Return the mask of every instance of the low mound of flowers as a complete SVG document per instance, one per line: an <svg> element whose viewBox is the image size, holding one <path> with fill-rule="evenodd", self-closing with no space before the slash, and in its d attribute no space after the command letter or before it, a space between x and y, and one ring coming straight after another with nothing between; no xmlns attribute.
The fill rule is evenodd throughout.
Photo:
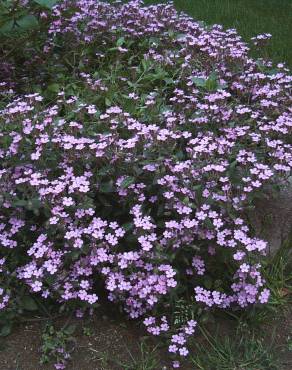
<svg viewBox="0 0 292 370"><path fill-rule="evenodd" d="M0 222L0 309L7 310L16 303L19 289L25 289L45 299L52 299L61 304L72 302L76 308L96 307L101 291L105 290L110 301L120 303L132 318L142 317L149 332L155 335L171 332L171 307L182 297L193 299L197 307L222 309L268 302L269 292L261 275L261 259L266 253L267 243L255 235L248 222L247 211L268 186L284 186L292 167L292 145L291 76L282 64L274 68L271 63L250 58L248 47L233 29L225 30L219 25L207 27L184 14L178 14L171 4L146 7L139 1L132 1L127 4L110 4L93 0L65 0L54 6L51 12L41 14L49 29L41 48L21 69L29 81L33 75L37 86L28 84L24 94L8 92L8 81L1 82L3 100L8 101L0 110L0 195L1 199ZM197 323L190 318L171 335L169 352L185 357L188 352L186 342Z"/></svg>

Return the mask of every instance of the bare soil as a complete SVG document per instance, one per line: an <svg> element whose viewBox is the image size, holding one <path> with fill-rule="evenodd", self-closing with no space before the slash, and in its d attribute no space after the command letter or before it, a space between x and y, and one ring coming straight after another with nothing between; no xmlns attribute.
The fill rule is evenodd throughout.
<svg viewBox="0 0 292 370"><path fill-rule="evenodd" d="M72 344L72 358L67 366L67 370L121 370L126 368L125 364L133 363L133 358L137 359L141 358L140 343L145 337L145 333L135 322L118 319L112 320L103 314L97 314L89 319L72 319L70 323L76 323L77 327ZM8 337L0 339L0 370L50 370L55 368L52 364L40 365L40 358L41 336L44 325L43 321L19 324ZM281 358L282 366L279 370L292 370L292 352L287 343L287 339L292 337L292 316L290 311L282 314L280 318L271 321L261 329L266 337L267 345L273 340ZM159 370L171 368L166 349L159 349L156 353L159 357ZM231 323L223 320L220 324L221 335L232 335L233 328ZM66 322L66 318L62 318L56 321L56 327L61 327ZM194 370L190 365L182 365L181 370ZM150 348L155 346L155 341L149 341ZM198 335L197 341L204 342L203 338Z"/></svg>

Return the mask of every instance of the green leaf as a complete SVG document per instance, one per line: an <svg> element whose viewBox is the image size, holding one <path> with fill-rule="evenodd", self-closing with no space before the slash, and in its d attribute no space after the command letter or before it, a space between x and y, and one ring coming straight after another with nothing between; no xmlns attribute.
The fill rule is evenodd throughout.
<svg viewBox="0 0 292 370"><path fill-rule="evenodd" d="M64 331L67 335L71 335L75 332L76 328L76 324L72 324L68 326L64 329Z"/></svg>
<svg viewBox="0 0 292 370"><path fill-rule="evenodd" d="M21 301L22 308L25 310L30 311L37 311L38 309L38 307L35 301L32 297L28 296L24 296Z"/></svg>
<svg viewBox="0 0 292 370"><path fill-rule="evenodd" d="M110 181L105 183L100 184L99 191L103 193L109 193L114 192L114 188L113 183L114 182Z"/></svg>
<svg viewBox="0 0 292 370"><path fill-rule="evenodd" d="M190 198L187 196L185 197L184 198L182 201L185 205L189 205L190 203Z"/></svg>
<svg viewBox="0 0 292 370"><path fill-rule="evenodd" d="M7 322L9 323L6 323L5 325L1 327L0 332L0 337L4 337L9 335L11 332L12 327L11 323Z"/></svg>
<svg viewBox="0 0 292 370"><path fill-rule="evenodd" d="M206 82L206 88L208 91L212 91L217 89L218 87L218 76L216 72L212 72L208 78Z"/></svg>
<svg viewBox="0 0 292 370"><path fill-rule="evenodd" d="M238 162L236 161L238 160L234 160L234 161L230 163L229 168L230 171L234 171L236 167Z"/></svg>
<svg viewBox="0 0 292 370"><path fill-rule="evenodd" d="M105 102L106 106L111 106L112 104L111 100L107 98L105 98Z"/></svg>
<svg viewBox="0 0 292 370"><path fill-rule="evenodd" d="M60 89L60 88L59 84L55 83L53 83L49 85L47 89L50 93L51 92L57 93Z"/></svg>
<svg viewBox="0 0 292 370"><path fill-rule="evenodd" d="M25 207L27 205L27 201L23 199L18 199L14 201L13 200L12 205L14 207Z"/></svg>
<svg viewBox="0 0 292 370"><path fill-rule="evenodd" d="M36 198L34 198L29 200L27 206L29 210L38 209L42 207L42 203L40 199Z"/></svg>
<svg viewBox="0 0 292 370"><path fill-rule="evenodd" d="M17 25L22 29L25 30L29 30L38 27L38 22L37 18L33 15L25 15L16 21Z"/></svg>
<svg viewBox="0 0 292 370"><path fill-rule="evenodd" d="M127 235L126 238L127 243L132 244L130 243L135 243L137 239L136 236L131 233L132 234Z"/></svg>
<svg viewBox="0 0 292 370"><path fill-rule="evenodd" d="M209 276L205 276L203 282L204 280L204 285L206 288L206 289L210 290L212 288L212 284L213 282L211 277Z"/></svg>
<svg viewBox="0 0 292 370"><path fill-rule="evenodd" d="M11 33L9 32L13 31L14 21L12 20L5 22L0 28L0 34Z"/></svg>
<svg viewBox="0 0 292 370"><path fill-rule="evenodd" d="M104 176L108 174L109 174L109 173L111 169L111 167L107 165L106 165L102 167L98 170L98 175L100 176Z"/></svg>
<svg viewBox="0 0 292 370"><path fill-rule="evenodd" d="M128 187L135 182L135 178L130 176L129 176L125 178L122 182L120 186L123 190L124 189Z"/></svg>
<svg viewBox="0 0 292 370"><path fill-rule="evenodd" d="M41 6L46 8L48 9L52 9L54 5L59 1L57 0L33 0L33 1Z"/></svg>
<svg viewBox="0 0 292 370"><path fill-rule="evenodd" d="M208 228L212 229L214 226L210 218L206 218L204 221L205 223L208 227Z"/></svg>
<svg viewBox="0 0 292 370"><path fill-rule="evenodd" d="M217 81L215 80L210 79L209 81L209 78L206 82L206 89L209 91L217 90L216 89L218 86Z"/></svg>
<svg viewBox="0 0 292 370"><path fill-rule="evenodd" d="M201 87L205 87L206 85L206 80L203 78L192 77L192 82L194 82L196 86Z"/></svg>
<svg viewBox="0 0 292 370"><path fill-rule="evenodd" d="M208 91L212 91L218 89L218 87L224 88L224 86L219 86L218 81L218 76L216 72L212 72L209 76L207 80L206 80L203 78L193 77L192 80L195 84L196 86L204 88L208 90Z"/></svg>
<svg viewBox="0 0 292 370"><path fill-rule="evenodd" d="M114 47L107 49L107 51L114 51L118 50L118 47Z"/></svg>
<svg viewBox="0 0 292 370"><path fill-rule="evenodd" d="M45 279L45 281L48 285L52 286L55 282L56 281L56 277L52 275L48 275Z"/></svg>
<svg viewBox="0 0 292 370"><path fill-rule="evenodd" d="M143 71L146 71L150 66L150 62L147 60L143 59L141 62L143 69Z"/></svg>
<svg viewBox="0 0 292 370"><path fill-rule="evenodd" d="M118 47L122 46L125 42L125 38L124 37L120 37L117 41L116 44Z"/></svg>
<svg viewBox="0 0 292 370"><path fill-rule="evenodd" d="M179 160L183 160L184 158L184 152L181 150L180 150L176 152L175 157Z"/></svg>
<svg viewBox="0 0 292 370"><path fill-rule="evenodd" d="M169 77L163 79L164 81L167 85L171 85L175 83L174 82L173 78L167 78Z"/></svg>
<svg viewBox="0 0 292 370"><path fill-rule="evenodd" d="M133 229L134 224L131 222L129 222L122 225L122 226L125 231L129 231Z"/></svg>
<svg viewBox="0 0 292 370"><path fill-rule="evenodd" d="M37 198L33 198L28 200L22 199L16 199L16 200L12 202L12 206L15 207L24 207L30 210L34 210L38 209L42 207L42 205L41 201Z"/></svg>
<svg viewBox="0 0 292 370"><path fill-rule="evenodd" d="M127 81L128 86L132 87L131 88L135 87L135 84L130 81Z"/></svg>

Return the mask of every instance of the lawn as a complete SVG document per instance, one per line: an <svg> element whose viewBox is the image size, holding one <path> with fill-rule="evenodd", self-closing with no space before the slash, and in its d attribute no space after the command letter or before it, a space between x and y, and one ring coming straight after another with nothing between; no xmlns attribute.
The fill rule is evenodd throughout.
<svg viewBox="0 0 292 370"><path fill-rule="evenodd" d="M287 62L290 68L292 67L292 39L291 35L292 17L292 0L174 0L177 9L186 12L196 19L204 21L209 24L221 24L228 28L236 28L241 36L247 41L256 34L265 33L271 33L273 37L265 52L267 56L277 62ZM162 0L158 1L146 0L145 4L167 2ZM259 55L255 51L253 55Z"/></svg>

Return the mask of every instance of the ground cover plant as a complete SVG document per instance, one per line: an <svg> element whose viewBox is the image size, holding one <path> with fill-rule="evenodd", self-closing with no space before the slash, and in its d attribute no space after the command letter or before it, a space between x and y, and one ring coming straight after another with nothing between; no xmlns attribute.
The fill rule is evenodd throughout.
<svg viewBox="0 0 292 370"><path fill-rule="evenodd" d="M78 316L93 310L105 299L120 305L131 318L139 318L151 334L168 338L168 350L175 368L189 354L188 344L203 316L212 309L242 309L267 303L271 293L262 274L262 266L268 245L254 233L247 216L257 197L285 186L291 173L292 153L291 75L284 64L250 58L248 47L234 29L224 30L221 25L207 26L177 12L171 4L146 7L139 1L112 4L90 0L58 2L41 1L4 2L6 12L0 33L6 38L2 48L1 70L0 183L1 204L0 219L0 260L1 278L0 299L2 334L10 331L9 321L25 310L32 310L52 304L60 310L75 310ZM57 346L67 338L62 334L46 352L54 351L57 370L65 367L70 354ZM179 301L191 302L190 315L175 316L175 309ZM258 48L270 38L265 34L253 38ZM48 339L54 331L49 329Z"/></svg>
<svg viewBox="0 0 292 370"><path fill-rule="evenodd" d="M290 35L290 25L292 22L292 4L290 0L195 0L173 0L177 9L185 12L197 20L203 21L209 24L220 24L227 28L235 28L245 41L249 42L251 38L258 34L268 33L273 36L269 43L264 49L258 48L251 48L252 55L256 57L263 56L273 59L276 63L285 61L291 69L292 63L292 41ZM156 0L146 0L146 4L160 3Z"/></svg>

